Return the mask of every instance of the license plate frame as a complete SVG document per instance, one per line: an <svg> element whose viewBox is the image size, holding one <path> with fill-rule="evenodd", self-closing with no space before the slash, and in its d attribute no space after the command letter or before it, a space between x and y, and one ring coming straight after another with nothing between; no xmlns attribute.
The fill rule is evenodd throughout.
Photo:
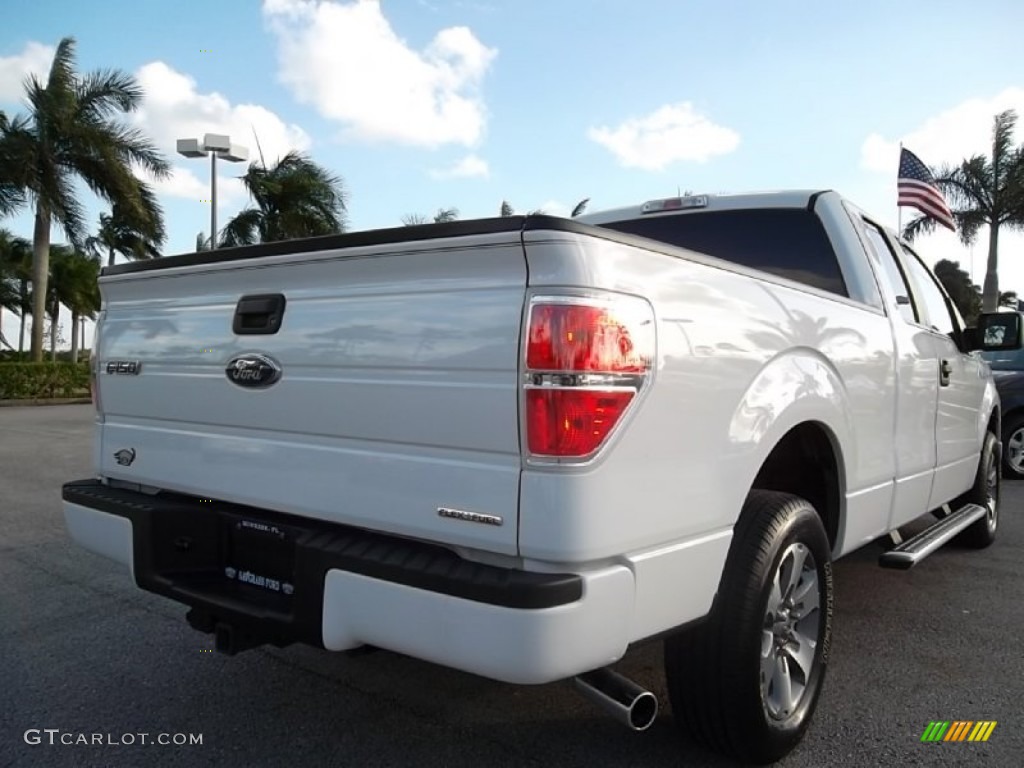
<svg viewBox="0 0 1024 768"><path fill-rule="evenodd" d="M226 521L222 562L224 577L244 592L287 598L294 596L296 543L294 533L285 527L264 520L238 516L229 516Z"/></svg>

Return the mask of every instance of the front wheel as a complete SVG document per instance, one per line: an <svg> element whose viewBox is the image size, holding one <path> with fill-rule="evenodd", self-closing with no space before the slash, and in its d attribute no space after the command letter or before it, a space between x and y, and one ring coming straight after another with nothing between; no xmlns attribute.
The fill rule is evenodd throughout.
<svg viewBox="0 0 1024 768"><path fill-rule="evenodd" d="M1000 459L1000 443L992 432L987 432L984 440L974 484L970 490L954 502L954 506L959 507L967 503L973 503L985 508L986 515L968 527L956 538L956 542L965 546L978 549L988 547L995 539L999 521L1001 486Z"/></svg>
<svg viewBox="0 0 1024 768"><path fill-rule="evenodd" d="M765 764L781 758L797 745L808 727L821 690L828 658L834 600L830 547L819 515L808 501L785 493L755 490L748 496L737 525L716 600L707 622L665 640L665 659L668 690L676 722L682 729L702 743L746 762Z"/></svg>

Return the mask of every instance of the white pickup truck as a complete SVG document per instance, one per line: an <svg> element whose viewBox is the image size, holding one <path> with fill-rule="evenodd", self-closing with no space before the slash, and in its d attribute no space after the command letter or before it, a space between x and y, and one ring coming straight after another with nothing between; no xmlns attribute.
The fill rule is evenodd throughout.
<svg viewBox="0 0 1024 768"><path fill-rule="evenodd" d="M1020 314L990 314L968 329L922 259L905 243L833 191L673 198L576 219L528 216L383 230L177 256L105 268L94 362L95 477L63 486L66 527L80 545L128 565L139 587L189 606L187 620L229 654L258 645L303 642L334 651L379 647L503 681L534 685L568 678L633 729L645 729L657 716L658 698L608 668L641 640L664 638L668 693L678 725L700 741L745 760L767 763L790 751L807 730L829 657L833 604L832 561L929 513L937 518L922 533L883 553L881 564L907 568L955 536L972 548L991 544L998 524L1000 411L990 372L976 350L1020 348Z"/></svg>

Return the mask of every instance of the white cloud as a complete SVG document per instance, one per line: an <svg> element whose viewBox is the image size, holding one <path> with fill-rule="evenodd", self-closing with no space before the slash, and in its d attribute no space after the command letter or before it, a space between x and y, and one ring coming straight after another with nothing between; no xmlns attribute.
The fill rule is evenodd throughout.
<svg viewBox="0 0 1024 768"><path fill-rule="evenodd" d="M174 167L170 178L158 181L149 180L161 194L200 201L205 201L210 195L210 190L209 174L202 180L192 169ZM220 189L220 196L226 191L228 198L236 196L243 191L235 179L226 179L218 173L218 184L225 184Z"/></svg>
<svg viewBox="0 0 1024 768"><path fill-rule="evenodd" d="M629 118L615 127L590 127L588 137L612 152L624 167L648 170L662 170L676 161L705 162L713 156L731 153L739 146L740 137L736 131L716 124L695 110L690 102L682 102L677 104L665 105L648 115L640 118Z"/></svg>
<svg viewBox="0 0 1024 768"><path fill-rule="evenodd" d="M1024 89L1010 87L990 99L974 98L926 120L918 127L899 137L888 139L877 133L870 134L863 143L861 153L861 164L866 169L895 176L898 166L900 141L929 165L934 166L946 163L957 163L964 158L976 154L990 155L992 122L995 115L1007 109L1015 109L1024 118Z"/></svg>
<svg viewBox="0 0 1024 768"><path fill-rule="evenodd" d="M30 74L35 74L42 79L46 77L55 51L55 47L31 41L26 43L21 53L6 57L0 57L0 103L12 103L19 102L23 99L25 78Z"/></svg>
<svg viewBox="0 0 1024 768"><path fill-rule="evenodd" d="M280 79L300 102L312 105L324 117L342 124L346 138L430 147L447 144L476 145L484 133L486 109L478 89L498 51L482 44L466 26L443 28L422 52L411 48L392 28L376 0L333 1L329 0L264 0L263 14L277 42Z"/></svg>
<svg viewBox="0 0 1024 768"><path fill-rule="evenodd" d="M145 92L142 107L133 116L134 121L175 164L171 179L155 182L156 189L163 194L198 200L209 197L209 172L201 170L200 160L186 160L175 154L176 139L181 138L200 138L207 133L228 134L235 143L248 147L250 159L258 158L254 129L268 165L291 150L307 150L311 143L310 138L299 126L286 123L270 110L255 104L233 104L216 92L200 93L194 79L173 69L163 62L153 62L142 67L135 75ZM247 164L218 163L218 200L227 203L244 198L244 189L237 177L243 174Z"/></svg>
<svg viewBox="0 0 1024 768"><path fill-rule="evenodd" d="M568 218L571 213L570 207L562 202L555 200L547 200L537 207L537 209L548 215Z"/></svg>
<svg viewBox="0 0 1024 768"><path fill-rule="evenodd" d="M489 174L489 167L487 162L474 154L469 154L448 168L430 171L430 175L436 179L469 178L487 178Z"/></svg>

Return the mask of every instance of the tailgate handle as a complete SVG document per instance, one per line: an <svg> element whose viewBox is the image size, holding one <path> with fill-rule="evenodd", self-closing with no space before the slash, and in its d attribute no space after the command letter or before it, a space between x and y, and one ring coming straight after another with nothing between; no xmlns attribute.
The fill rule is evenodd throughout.
<svg viewBox="0 0 1024 768"><path fill-rule="evenodd" d="M257 334L274 334L280 329L286 304L284 294L262 294L258 295L243 296L237 303L233 321L233 332L238 335Z"/></svg>

